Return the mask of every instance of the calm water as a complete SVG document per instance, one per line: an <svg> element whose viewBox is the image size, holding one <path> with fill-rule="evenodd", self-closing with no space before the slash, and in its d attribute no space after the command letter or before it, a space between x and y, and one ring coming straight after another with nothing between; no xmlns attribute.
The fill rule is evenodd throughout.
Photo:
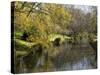
<svg viewBox="0 0 100 75"><path fill-rule="evenodd" d="M97 66L96 62L97 64L96 60L96 56L95 52L92 47L88 44L82 44L80 45L76 44L78 45L73 44L75 45L69 44L67 44L63 46L64 50L63 48L62 54L61 52L57 57L56 61L55 62L56 68L54 69L59 71L60 70L79 70L88 69L92 69L97 67L96 64Z"/></svg>
<svg viewBox="0 0 100 75"><path fill-rule="evenodd" d="M64 43L66 44L61 45L58 47L53 47L55 48L54 52L53 50L51 54L49 51L47 56L43 56L45 55L43 54L39 57L37 61L36 60L32 60L31 62L36 61L36 63L34 67L30 68L24 66L24 67L22 66L21 68L22 72L39 72L54 71L61 71L74 70L78 70L91 69L95 69L97 67L97 63L95 50L93 50L93 49L88 43L74 44ZM54 48L50 48L49 50L53 49ZM32 63L31 64L32 66Z"/></svg>

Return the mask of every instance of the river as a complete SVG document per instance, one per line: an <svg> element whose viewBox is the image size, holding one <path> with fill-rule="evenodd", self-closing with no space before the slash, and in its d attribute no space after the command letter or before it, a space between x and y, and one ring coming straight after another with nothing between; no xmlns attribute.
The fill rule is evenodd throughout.
<svg viewBox="0 0 100 75"><path fill-rule="evenodd" d="M22 60L20 62L20 66L18 67L19 73L23 73L38 72L59 71L77 70L95 69L97 68L97 61L95 49L94 51L92 47L88 42L84 43L74 43L74 44L66 42L67 43L62 44L59 46L53 46L52 48L48 48L47 52L48 51L46 54L42 53L42 54L38 56L37 54L34 55L31 53L32 54L26 57ZM18 72L17 69L16 71ZM26 61L28 62L25 62Z"/></svg>
<svg viewBox="0 0 100 75"><path fill-rule="evenodd" d="M35 66L33 71L35 72L39 72L54 71L60 71L75 70L82 70L89 69L93 69L97 68L97 62L95 50L93 50L93 49L89 43L85 43L75 44L74 44L67 43L63 44L58 47L55 48L60 52L56 54L55 53L55 57L53 57L54 55L50 53L48 53L48 57L47 58L49 59L45 59L45 61L43 56L41 56L41 60L39 59L37 63L39 63L37 64L41 63L45 65L38 65L38 68L36 67Z"/></svg>

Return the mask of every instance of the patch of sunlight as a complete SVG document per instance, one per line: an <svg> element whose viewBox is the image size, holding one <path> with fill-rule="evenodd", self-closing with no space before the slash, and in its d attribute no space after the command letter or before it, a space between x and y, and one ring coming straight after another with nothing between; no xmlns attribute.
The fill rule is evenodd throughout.
<svg viewBox="0 0 100 75"><path fill-rule="evenodd" d="M49 40L48 38L49 41L53 41L57 38L61 38L61 41L65 41L66 40L64 39L69 40L72 38L70 37L65 35L57 34L52 34L48 36Z"/></svg>
<svg viewBox="0 0 100 75"><path fill-rule="evenodd" d="M17 36L22 36L22 33L20 32L14 32L14 35Z"/></svg>
<svg viewBox="0 0 100 75"><path fill-rule="evenodd" d="M37 43L32 43L28 42L18 39L14 39L14 41L21 45L23 45L30 48Z"/></svg>

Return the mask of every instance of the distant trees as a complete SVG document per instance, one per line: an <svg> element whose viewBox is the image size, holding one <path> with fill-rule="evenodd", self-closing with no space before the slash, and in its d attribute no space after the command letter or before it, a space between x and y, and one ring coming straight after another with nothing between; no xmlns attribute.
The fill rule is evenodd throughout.
<svg viewBox="0 0 100 75"><path fill-rule="evenodd" d="M77 39L82 38L80 39L85 38L89 39L88 38L88 35L90 37L94 37L92 36L96 37L97 35L97 10L95 6L92 6L87 8L88 10L89 11L82 10L78 8L76 8L73 6L71 7L66 8L70 11L70 12L72 16L72 20L69 25L67 29L71 32L72 36L76 39L79 38Z"/></svg>

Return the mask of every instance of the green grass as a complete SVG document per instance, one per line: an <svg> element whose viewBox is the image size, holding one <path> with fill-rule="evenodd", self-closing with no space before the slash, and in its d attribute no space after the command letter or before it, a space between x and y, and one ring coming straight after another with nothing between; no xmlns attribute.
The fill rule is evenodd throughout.
<svg viewBox="0 0 100 75"><path fill-rule="evenodd" d="M20 39L22 35L22 32L14 32L14 38Z"/></svg>
<svg viewBox="0 0 100 75"><path fill-rule="evenodd" d="M25 46L29 48L30 48L37 43L32 43L28 42L18 39L14 39L15 42L21 46Z"/></svg>

